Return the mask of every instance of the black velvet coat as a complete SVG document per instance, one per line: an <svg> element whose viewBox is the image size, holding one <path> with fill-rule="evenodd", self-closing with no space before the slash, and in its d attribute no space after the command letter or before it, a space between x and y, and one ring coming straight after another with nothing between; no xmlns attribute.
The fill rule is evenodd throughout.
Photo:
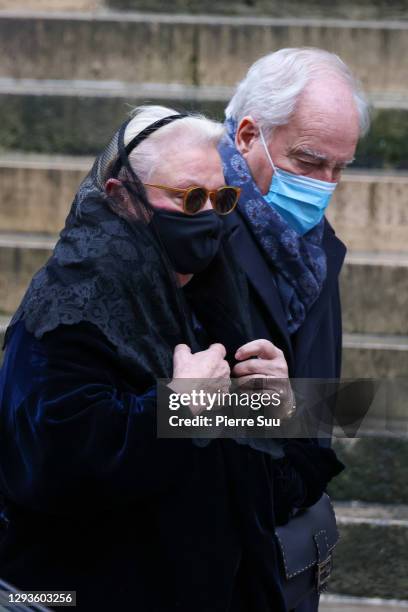
<svg viewBox="0 0 408 612"><path fill-rule="evenodd" d="M270 463L268 455L228 440L214 441L205 448L195 447L190 440L158 440L155 436L155 389L140 389L129 371L126 376L114 348L97 328L88 323L60 327L37 340L21 323L16 324L8 345L1 374L0 447L0 488L6 500L0 540L0 576L23 590L76 590L79 610L134 610L145 612L283 611L273 530L274 526Z"/></svg>

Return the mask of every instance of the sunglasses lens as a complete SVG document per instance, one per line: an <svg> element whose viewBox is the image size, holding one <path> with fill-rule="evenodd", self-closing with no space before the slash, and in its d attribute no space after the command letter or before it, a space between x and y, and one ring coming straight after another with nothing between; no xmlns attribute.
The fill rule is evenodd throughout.
<svg viewBox="0 0 408 612"><path fill-rule="evenodd" d="M217 213L223 215L230 213L235 207L237 203L239 196L239 190L232 187L226 186L218 190L216 195L215 208Z"/></svg>
<svg viewBox="0 0 408 612"><path fill-rule="evenodd" d="M192 188L187 194L185 201L185 212L189 214L194 214L200 211L204 206L207 200L208 196L207 191L202 188L198 187L196 188Z"/></svg>

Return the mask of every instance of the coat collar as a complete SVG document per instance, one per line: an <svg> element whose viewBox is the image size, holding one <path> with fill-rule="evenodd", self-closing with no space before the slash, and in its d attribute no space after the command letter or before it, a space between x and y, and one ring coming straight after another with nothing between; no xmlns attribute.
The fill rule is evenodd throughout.
<svg viewBox="0 0 408 612"><path fill-rule="evenodd" d="M238 211L224 218L225 229L228 240L240 265L246 273L249 282L263 303L268 313L275 325L279 329L284 346L279 346L284 352L288 361L289 371L294 371L294 362L297 371L308 355L322 316L327 308L328 301L337 283L339 274L345 257L346 247L336 236L329 223L325 220L323 239L323 245L327 258L327 276L320 295L308 314L304 323L296 333L296 346L294 350L288 330L287 323L280 297L271 268L267 263L252 234L250 229Z"/></svg>

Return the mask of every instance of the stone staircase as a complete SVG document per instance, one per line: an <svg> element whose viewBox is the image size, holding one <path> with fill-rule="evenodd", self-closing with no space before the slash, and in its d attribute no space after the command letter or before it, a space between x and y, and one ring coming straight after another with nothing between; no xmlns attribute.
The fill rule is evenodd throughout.
<svg viewBox="0 0 408 612"><path fill-rule="evenodd" d="M219 118L234 85L258 56L284 46L317 45L336 52L354 69L366 87L374 107L372 134L360 145L355 170L346 173L327 215L349 250L341 280L344 321L344 377L408 378L408 127L408 23L404 21L293 17L246 14L238 7L239 16L219 15L115 12L103 7L100 0L59 0L65 13L55 11L56 2L41 1L42 13L33 11L33 2L18 0L18 11L2 0L0 4L0 57L0 261L0 335L33 274L48 257L79 182L91 165L91 156L103 145L131 107L139 103L163 103L178 108L199 109ZM332 486L342 537L335 560L336 568L330 588L335 595L323 597L322 611L392 610L408 606L408 441L390 433L384 437L335 440L336 448L349 468ZM111 0L112 6L129 7L147 9L142 0ZM74 8L96 9L91 12L78 12ZM188 5L182 0L173 6Z"/></svg>

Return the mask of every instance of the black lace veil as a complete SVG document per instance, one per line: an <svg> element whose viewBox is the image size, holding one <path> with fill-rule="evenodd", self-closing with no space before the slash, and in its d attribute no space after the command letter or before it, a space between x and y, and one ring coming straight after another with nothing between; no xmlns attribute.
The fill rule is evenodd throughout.
<svg viewBox="0 0 408 612"><path fill-rule="evenodd" d="M5 346L17 321L24 320L27 330L39 338L61 325L71 325L84 321L94 324L116 348L123 363L139 375L146 385L151 384L159 377L172 377L172 356L175 345L184 341L194 350L199 350L191 324L190 307L197 313L210 342L223 342L231 356L240 345L252 339L245 301L245 285L242 274L235 267L224 244L205 273L196 275L188 292L188 302L178 286L166 252L150 222L152 209L143 186L129 162L129 152L157 129L187 115L176 114L160 119L143 130L125 146L124 137L129 120L119 128L103 151L97 157L89 173L79 187L59 239L49 260L35 275L6 333ZM105 187L107 179L118 177L128 193L127 204L106 196Z"/></svg>

